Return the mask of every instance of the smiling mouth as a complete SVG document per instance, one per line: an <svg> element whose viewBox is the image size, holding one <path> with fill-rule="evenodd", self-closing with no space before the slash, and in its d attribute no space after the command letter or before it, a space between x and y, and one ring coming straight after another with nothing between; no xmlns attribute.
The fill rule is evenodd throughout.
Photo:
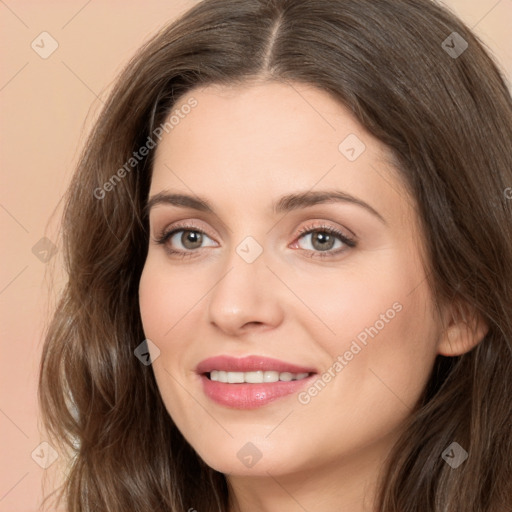
<svg viewBox="0 0 512 512"><path fill-rule="evenodd" d="M232 384L259 384L280 382L287 382L305 379L314 374L310 372L298 373L271 371L264 371L234 372L218 370L213 370L204 374L209 380L217 382Z"/></svg>
<svg viewBox="0 0 512 512"><path fill-rule="evenodd" d="M244 410L257 409L278 400L297 393L302 388L308 385L318 372L313 368L261 356L251 356L240 358L235 358L228 356L219 356L203 360L196 368L196 372L200 377L203 392L207 397L218 405L232 409Z"/></svg>

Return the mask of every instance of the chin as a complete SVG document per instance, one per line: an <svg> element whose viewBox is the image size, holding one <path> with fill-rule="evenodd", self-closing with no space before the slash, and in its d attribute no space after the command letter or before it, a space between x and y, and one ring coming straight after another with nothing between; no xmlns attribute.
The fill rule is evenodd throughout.
<svg viewBox="0 0 512 512"><path fill-rule="evenodd" d="M274 445L270 445L266 439L266 447L263 446L265 440L254 439L254 442L249 441L241 442L237 440L231 440L219 450L207 450L207 453L201 452L197 452L204 462L213 469L224 474L245 476L262 477L268 477L269 473L275 475L299 471L301 469L295 465L299 462L296 455L285 453ZM297 449L292 450L296 454Z"/></svg>

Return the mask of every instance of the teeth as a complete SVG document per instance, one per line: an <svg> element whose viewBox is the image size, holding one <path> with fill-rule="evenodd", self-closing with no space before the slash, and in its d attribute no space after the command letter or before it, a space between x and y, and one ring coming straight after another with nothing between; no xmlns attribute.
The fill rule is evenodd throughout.
<svg viewBox="0 0 512 512"><path fill-rule="evenodd" d="M300 380L308 377L309 373L295 373L271 371L230 372L216 370L212 370L210 373L210 378L212 381L216 381L224 383L270 383L280 381L285 381Z"/></svg>

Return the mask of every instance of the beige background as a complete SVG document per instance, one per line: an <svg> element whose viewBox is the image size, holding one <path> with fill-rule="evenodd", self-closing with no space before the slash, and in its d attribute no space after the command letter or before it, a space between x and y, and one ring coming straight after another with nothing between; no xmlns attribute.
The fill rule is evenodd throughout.
<svg viewBox="0 0 512 512"><path fill-rule="evenodd" d="M86 133L117 73L142 42L165 22L195 4L196 0L153 0L149 2L129 2L118 0L26 1L0 0L1 63L0 68L0 155L1 159L0 220L2 239L0 258L1 377L0 388L0 444L2 465L0 477L0 512L36 511L40 502L42 477L58 467L56 463L45 471L33 460L47 461L48 448L38 446L44 439L39 432L36 392L42 330L47 309L51 304L46 284L52 268L62 283L60 250L52 257L51 244L39 241L45 236L51 241L57 241L58 220L61 213L61 200ZM450 0L445 3L458 13L488 45L512 83L512 45L508 27L512 18L512 0ZM58 44L57 50L45 60L32 48L31 43L41 54L50 49L52 42L49 36L38 36L46 30Z"/></svg>

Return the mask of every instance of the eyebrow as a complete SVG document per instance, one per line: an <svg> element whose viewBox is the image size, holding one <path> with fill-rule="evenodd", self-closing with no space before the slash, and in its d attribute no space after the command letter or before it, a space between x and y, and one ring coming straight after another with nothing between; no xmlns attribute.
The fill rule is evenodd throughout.
<svg viewBox="0 0 512 512"><path fill-rule="evenodd" d="M365 209L385 224L387 223L383 216L369 204L360 199L345 192L336 190L329 190L327 191L308 191L299 193L295 193L283 196L277 202L273 204L273 211L275 215L313 206L320 204L333 203L340 202L354 204L359 206ZM169 193L164 191L156 194L151 197L145 207L143 212L146 216L154 206L164 204L170 205L183 208L189 208L208 213L215 214L214 210L210 203L205 199L200 197L179 193Z"/></svg>

